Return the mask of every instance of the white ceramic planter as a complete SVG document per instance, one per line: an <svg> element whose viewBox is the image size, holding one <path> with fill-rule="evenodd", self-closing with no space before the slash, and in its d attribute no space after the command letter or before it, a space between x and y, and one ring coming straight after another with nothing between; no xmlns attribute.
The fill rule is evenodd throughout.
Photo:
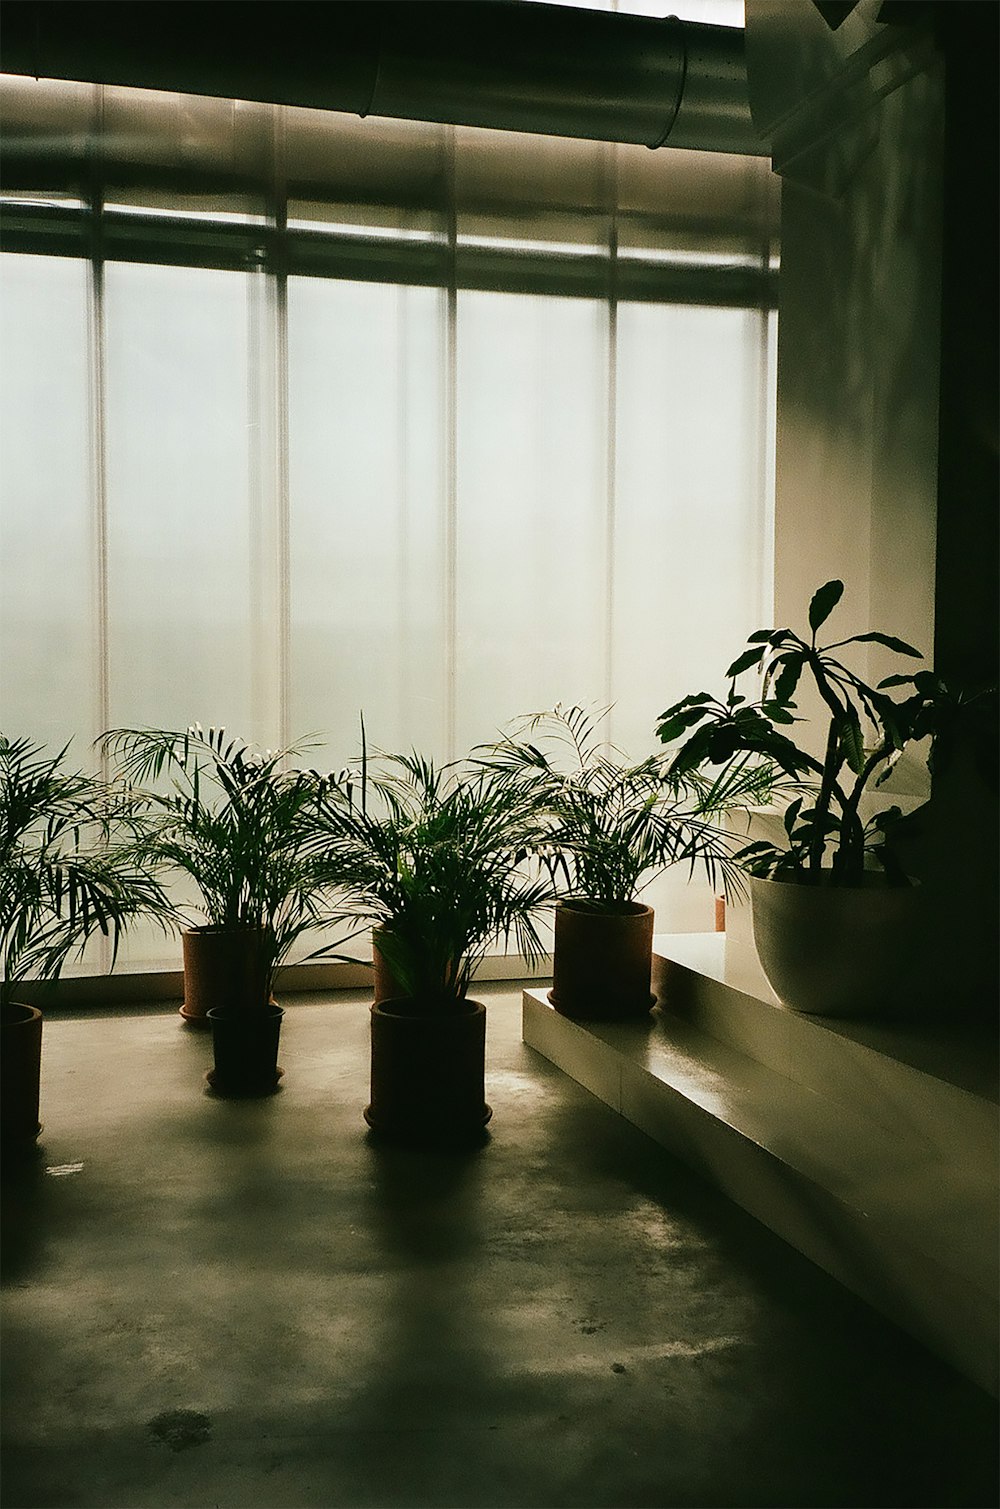
<svg viewBox="0 0 1000 1509"><path fill-rule="evenodd" d="M907 1013L917 978L920 892L917 887L889 888L878 874L862 887L805 886L786 881L750 878L754 940L762 970L781 1002L799 1012L840 1017L873 1016L896 1017Z"/></svg>

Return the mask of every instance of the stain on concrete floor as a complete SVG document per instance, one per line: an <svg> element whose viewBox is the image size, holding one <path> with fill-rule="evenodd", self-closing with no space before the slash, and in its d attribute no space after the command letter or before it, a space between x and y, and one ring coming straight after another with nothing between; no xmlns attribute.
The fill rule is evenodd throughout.
<svg viewBox="0 0 1000 1509"><path fill-rule="evenodd" d="M204 1444L211 1439L211 1422L207 1416L196 1411L181 1409L174 1409L160 1413L147 1422L147 1427L154 1436L175 1452Z"/></svg>

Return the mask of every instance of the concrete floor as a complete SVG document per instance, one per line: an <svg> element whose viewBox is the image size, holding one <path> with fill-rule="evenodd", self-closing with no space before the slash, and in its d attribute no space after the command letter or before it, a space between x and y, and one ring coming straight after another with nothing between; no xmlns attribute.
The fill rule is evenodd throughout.
<svg viewBox="0 0 1000 1509"><path fill-rule="evenodd" d="M211 1043L183 1026L171 1008L46 1021L41 1148L32 1165L4 1186L4 1509L370 1509L675 1506L894 1506L997 1505L996 1403L925 1353L520 1042L520 988L483 986L476 993L489 1002L488 1095L495 1112L488 1143L464 1156L377 1147L360 1119L367 1091L367 1001L357 994L284 998L281 1093L262 1102L222 1102L203 1092Z"/></svg>

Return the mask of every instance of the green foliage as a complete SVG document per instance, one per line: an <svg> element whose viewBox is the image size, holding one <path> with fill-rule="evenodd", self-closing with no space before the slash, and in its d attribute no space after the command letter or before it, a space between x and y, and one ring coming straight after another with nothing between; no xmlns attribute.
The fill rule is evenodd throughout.
<svg viewBox="0 0 1000 1509"><path fill-rule="evenodd" d="M844 585L837 579L828 582L815 593L811 601L808 612L808 620L813 636L826 620L843 595Z"/></svg>
<svg viewBox="0 0 1000 1509"><path fill-rule="evenodd" d="M512 934L519 950L531 964L544 952L534 920L551 897L551 886L529 866L532 813L524 797L486 769L464 760L438 766L415 752L405 755L378 753L371 761L365 751L359 765L323 805L321 846L331 869L344 887L345 906L357 918L382 929L379 947L406 993L430 1012L454 1010L464 999L472 973L492 944Z"/></svg>
<svg viewBox="0 0 1000 1509"><path fill-rule="evenodd" d="M131 833L125 832L110 789L96 777L65 768L66 747L53 756L27 738L11 739L0 733L0 1000L6 1011L21 981L57 979L70 954L81 952L89 938L99 932L111 940L113 962L126 924L141 913L167 919L171 909L159 885L135 856Z"/></svg>
<svg viewBox="0 0 1000 1509"><path fill-rule="evenodd" d="M732 841L719 825L723 812L763 799L771 783L768 767L733 764L709 780L699 771L673 776L666 758L657 754L630 765L602 739L599 724L608 710L593 715L581 707L556 708L529 716L486 754L486 760L512 787L524 793L537 813L534 844L555 882L560 876L567 894L610 912L633 900L654 875L675 864L687 864L689 875L700 867L714 886L739 887L739 872L732 859ZM674 709L674 725L681 730L702 716L702 698L693 698Z"/></svg>
<svg viewBox="0 0 1000 1509"><path fill-rule="evenodd" d="M101 743L116 760L120 776L127 784L129 804L141 828L134 856L157 872L186 874L196 885L208 924L248 932L258 940L259 1000L265 1006L271 992L275 971L299 937L336 919L332 899L336 883L328 862L316 847L317 821L335 781L309 770L284 767L307 747L302 743L266 753L220 729L193 726L185 731L121 728L104 734ZM314 950L310 958L333 957L336 944Z"/></svg>
<svg viewBox="0 0 1000 1509"><path fill-rule="evenodd" d="M807 788L785 811L786 846L759 841L744 847L735 858L753 874L817 883L828 874L833 884L858 885L865 870L878 865L894 885L907 883L889 841L901 810L892 806L864 824L858 811L865 790L883 784L907 746L929 735L939 740L955 718L955 700L932 671L889 676L873 688L845 664L840 652L856 644L877 643L901 656L920 659L920 652L902 640L874 631L820 646L816 636L842 597L844 584L834 579L815 592L808 609L809 639L802 638L790 628L760 629L748 637L748 648L729 666L730 690L725 702L704 693L684 699L662 713L656 730L664 744L685 739L669 765L675 779L746 757L768 760L792 782ZM794 698L804 674L811 679L829 716L824 755L819 759L800 749L785 729L799 720ZM752 703L736 692L736 678L755 666L762 678L760 698Z"/></svg>

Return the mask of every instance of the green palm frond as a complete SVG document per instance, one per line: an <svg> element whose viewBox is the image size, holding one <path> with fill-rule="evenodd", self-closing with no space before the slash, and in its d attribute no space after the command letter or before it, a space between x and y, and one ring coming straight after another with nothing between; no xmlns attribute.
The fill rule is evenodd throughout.
<svg viewBox="0 0 1000 1509"><path fill-rule="evenodd" d="M269 988L276 968L304 932L340 919L329 864L316 846L316 817L344 777L326 776L294 764L315 741L309 739L267 752L214 726L207 731L196 725L186 730L114 729L104 735L100 743L115 762L127 803L135 814L140 831L136 851L157 873L186 875L197 888L205 918L210 925L258 931L263 937L262 963ZM340 944L321 948L309 957L329 956Z"/></svg>
<svg viewBox="0 0 1000 1509"><path fill-rule="evenodd" d="M446 1009L464 996L469 980L490 947L509 936L531 964L545 951L537 930L539 913L553 895L548 878L530 863L531 811L524 794L473 762L436 763L413 751L406 754L365 754L366 768L356 773L348 800L346 784L329 793L320 822L322 852L353 916L383 929L382 951L407 992L433 1008Z"/></svg>
<svg viewBox="0 0 1000 1509"><path fill-rule="evenodd" d="M173 909L159 884L135 853L135 828L129 824L114 791L96 777L66 768L67 745L53 755L31 740L0 735L0 996L5 1007L12 1000L15 987L24 980L56 980L67 960L99 932L110 940L113 964L126 925L140 915L152 916L165 926L173 922Z"/></svg>
<svg viewBox="0 0 1000 1509"><path fill-rule="evenodd" d="M655 754L631 763L602 737L600 725L610 710L559 706L521 719L498 743L478 751L483 764L513 788L520 789L534 806L534 844L554 880L561 876L568 893L611 908L634 899L656 874L675 864L687 865L690 873L700 867L713 884L738 891L742 882L732 860L733 841L720 825L722 814L760 794L762 777L748 774L725 782L674 774L666 757Z"/></svg>

